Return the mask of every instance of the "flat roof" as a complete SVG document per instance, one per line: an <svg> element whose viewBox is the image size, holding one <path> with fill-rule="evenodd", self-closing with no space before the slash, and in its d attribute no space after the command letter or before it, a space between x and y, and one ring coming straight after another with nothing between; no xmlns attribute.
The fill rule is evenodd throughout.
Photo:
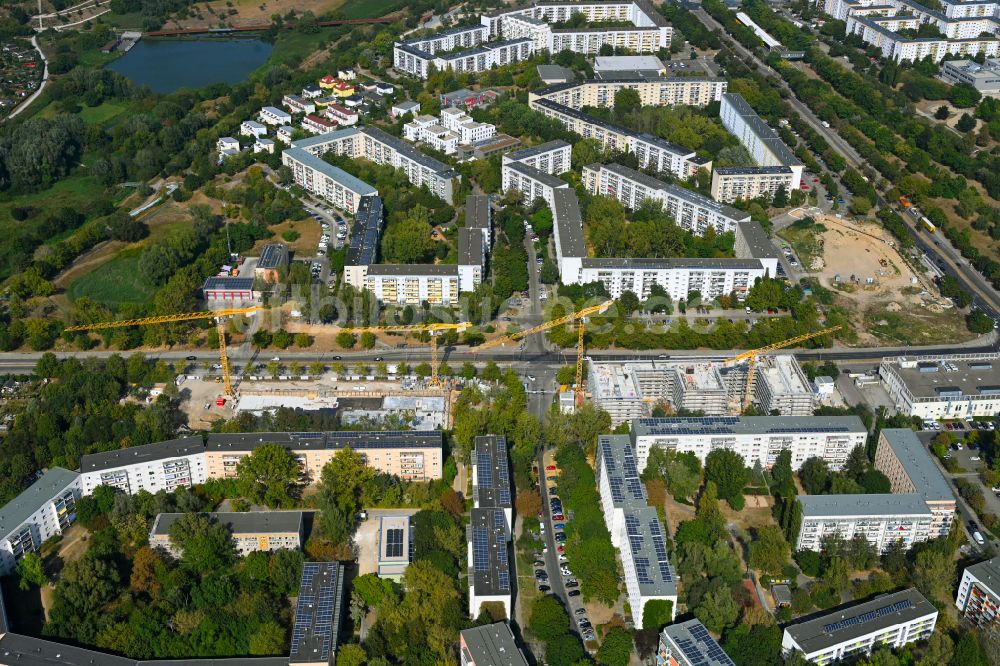
<svg viewBox="0 0 1000 666"><path fill-rule="evenodd" d="M779 174L792 174L791 168L787 166L742 166L738 167L722 167L714 169L714 173L722 175L756 175Z"/></svg>
<svg viewBox="0 0 1000 666"><path fill-rule="evenodd" d="M332 432L238 433L214 433L209 435L206 445L207 451L251 451L266 443L278 443L292 450L324 450L348 448L356 449L415 448L441 448L443 444L443 434L438 431L338 431Z"/></svg>
<svg viewBox="0 0 1000 666"><path fill-rule="evenodd" d="M296 608L288 663L333 663L332 655L336 654L343 601L344 585L343 566L336 562L305 562L303 566Z"/></svg>
<svg viewBox="0 0 1000 666"><path fill-rule="evenodd" d="M597 163L586 167L596 171L606 170L639 183L648 188L663 191L670 195L701 207L714 211L718 214L737 221L750 221L750 214L746 212L715 201L698 193L671 183L666 183L647 174L617 163L603 164Z"/></svg>
<svg viewBox="0 0 1000 666"><path fill-rule="evenodd" d="M470 229L478 229L489 230L491 218L490 200L488 195L470 195L466 198L465 215L465 228Z"/></svg>
<svg viewBox="0 0 1000 666"><path fill-rule="evenodd" d="M551 188L568 188L569 184L556 176L547 173L522 162L516 161L512 161L504 164L504 168L508 168L519 173L524 176Z"/></svg>
<svg viewBox="0 0 1000 666"><path fill-rule="evenodd" d="M645 490L641 480L634 449L629 435L600 435L598 443L598 468L600 476L608 479L612 494L612 502L616 508L639 508L648 506Z"/></svg>
<svg viewBox="0 0 1000 666"><path fill-rule="evenodd" d="M440 264L436 265L432 264L377 264L369 267L368 275L384 277L393 276L419 276L444 277L457 276L458 270L456 265Z"/></svg>
<svg viewBox="0 0 1000 666"><path fill-rule="evenodd" d="M554 191L553 219L558 233L560 248L561 257L586 257L587 255L583 234L582 216L577 196L573 188L559 188Z"/></svg>
<svg viewBox="0 0 1000 666"><path fill-rule="evenodd" d="M37 511L48 502L61 493L80 476L77 472L68 470L61 467L52 467L26 489L0 509L0 537L6 536L21 526Z"/></svg>
<svg viewBox="0 0 1000 666"><path fill-rule="evenodd" d="M85 455L81 457L80 466L81 473L92 472L178 457L205 452L204 442L201 436L191 436L138 446L116 449L109 451Z"/></svg>
<svg viewBox="0 0 1000 666"><path fill-rule="evenodd" d="M345 265L352 266L367 266L376 263L381 233L384 227L385 220L382 199L378 196L367 195L361 197L352 228L349 246L345 258Z"/></svg>
<svg viewBox="0 0 1000 666"><path fill-rule="evenodd" d="M457 238L458 242L458 264L464 266L483 266L484 262L483 242L482 237L483 231L479 229L461 228L458 232Z"/></svg>
<svg viewBox="0 0 1000 666"><path fill-rule="evenodd" d="M616 71L645 70L661 70L665 69L661 60L655 56L649 55L643 55L639 56L599 56L595 58L595 62L593 68L595 72L611 70Z"/></svg>
<svg viewBox="0 0 1000 666"><path fill-rule="evenodd" d="M456 173L452 167L417 150L401 139L393 136L380 129L372 127L366 127L359 131L369 137L391 147L399 153L419 164L432 170L440 177L445 178L455 177Z"/></svg>
<svg viewBox="0 0 1000 666"><path fill-rule="evenodd" d="M722 102L730 104L761 142L766 144L769 150L774 154L775 158L785 166L801 166L801 162L788 147L756 112L739 93L726 93L722 94Z"/></svg>
<svg viewBox="0 0 1000 666"><path fill-rule="evenodd" d="M252 512L207 512L201 514L209 517L212 521L224 525L232 535L258 534L295 533L301 534L303 530L303 511L254 511ZM155 519L151 531L152 535L167 536L172 525L184 515L184 513L159 513Z"/></svg>
<svg viewBox="0 0 1000 666"><path fill-rule="evenodd" d="M316 146L322 146L344 138L356 135L360 133L360 128L354 127L349 127L304 138L295 141L291 147L304 149ZM289 131L295 128L289 127Z"/></svg>
<svg viewBox="0 0 1000 666"><path fill-rule="evenodd" d="M506 518L502 509L496 508L472 508L468 534L472 544L472 556L469 564L471 582L477 596L511 595L510 572L506 525Z"/></svg>
<svg viewBox="0 0 1000 666"><path fill-rule="evenodd" d="M507 161L512 161L517 162L537 156L552 151L571 147L568 142L561 140L554 140L509 153L505 156Z"/></svg>
<svg viewBox="0 0 1000 666"><path fill-rule="evenodd" d="M748 219L737 224L738 233L748 247L753 258L772 258L777 256L778 252L774 245L762 227L758 222Z"/></svg>
<svg viewBox="0 0 1000 666"><path fill-rule="evenodd" d="M261 108L261 111L266 112L272 115L281 116L286 116L291 117L291 114L284 110L276 107L270 106L265 106Z"/></svg>
<svg viewBox="0 0 1000 666"><path fill-rule="evenodd" d="M994 396L1000 384L1000 354L976 355L915 356L888 358L883 360L905 385L914 398L944 399L946 393L948 398Z"/></svg>
<svg viewBox="0 0 1000 666"><path fill-rule="evenodd" d="M661 632L661 641L669 646L673 657L681 656L684 663L699 666L735 666L735 664L719 645L700 621L696 619L692 619L685 622L668 625ZM674 649L680 654L675 656Z"/></svg>
<svg viewBox="0 0 1000 666"><path fill-rule="evenodd" d="M266 269L278 268L288 263L289 255L288 247L280 243L269 243L264 246L257 263L257 268Z"/></svg>
<svg viewBox="0 0 1000 666"><path fill-rule="evenodd" d="M296 146L284 150L283 154L318 172L361 196L369 196L379 194L376 188L338 167L328 163L321 158L310 153L302 148Z"/></svg>
<svg viewBox="0 0 1000 666"><path fill-rule="evenodd" d="M763 268L758 259L726 258L583 258L582 263L583 268L604 269L626 269L631 268L652 270L657 269L683 269L710 270L714 269L725 270L750 270Z"/></svg>
<svg viewBox="0 0 1000 666"><path fill-rule="evenodd" d="M473 486L475 497L475 507L480 508L489 508L512 509L512 499L506 437L495 435L476 436L474 441L475 471Z"/></svg>
<svg viewBox="0 0 1000 666"><path fill-rule="evenodd" d="M233 290L248 291L252 290L254 279L247 277L219 276L213 276L206 279L202 287L203 290Z"/></svg>
<svg viewBox="0 0 1000 666"><path fill-rule="evenodd" d="M382 515L379 520L379 562L409 562L411 546L410 542L411 520L409 515Z"/></svg>
<svg viewBox="0 0 1000 666"><path fill-rule="evenodd" d="M898 515L931 517L932 513L921 495L914 493L908 494L863 494L841 495L799 495L798 500L802 507L803 519L848 516L893 516Z"/></svg>
<svg viewBox="0 0 1000 666"><path fill-rule="evenodd" d="M727 416L643 418L632 420L633 437L685 435L689 436L737 434L744 435L762 435L796 433L845 433L862 434L868 432L858 415L848 416Z"/></svg>
<svg viewBox="0 0 1000 666"><path fill-rule="evenodd" d="M858 604L803 622L786 626L785 631L807 655L844 643L849 643L867 635L938 613L937 609L914 587L903 591L878 596L866 602Z"/></svg>
<svg viewBox="0 0 1000 666"><path fill-rule="evenodd" d="M955 497L948 482L937 466L931 459L929 451L910 428L890 428L881 430L881 434L899 461L918 494L930 501L954 501Z"/></svg>
<svg viewBox="0 0 1000 666"><path fill-rule="evenodd" d="M548 80L561 79L565 81L572 81L575 77L574 72L567 68L557 65L538 65L536 69L540 77L543 81Z"/></svg>
<svg viewBox="0 0 1000 666"><path fill-rule="evenodd" d="M972 574L985 586L991 591L994 596L1000 597L1000 555L991 559L980 562L967 567L964 569Z"/></svg>
<svg viewBox="0 0 1000 666"><path fill-rule="evenodd" d="M517 645L509 625L505 622L495 623L471 628L461 631L464 657L460 663L469 662L484 666L528 666L527 661Z"/></svg>

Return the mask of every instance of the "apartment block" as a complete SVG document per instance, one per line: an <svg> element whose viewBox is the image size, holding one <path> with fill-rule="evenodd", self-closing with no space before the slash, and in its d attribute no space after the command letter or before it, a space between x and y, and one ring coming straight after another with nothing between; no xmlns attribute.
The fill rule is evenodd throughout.
<svg viewBox="0 0 1000 666"><path fill-rule="evenodd" d="M512 617L512 592L510 579L511 569L509 558L510 536L503 510L499 508L473 508L467 531L467 550L469 593L469 607L470 617L477 618L483 610L483 604L492 603L502 606L508 618Z"/></svg>
<svg viewBox="0 0 1000 666"><path fill-rule="evenodd" d="M46 540L61 534L76 520L75 504L81 495L80 477L78 473L59 467L53 467L44 473L29 487L0 509L0 575L9 575L26 553L37 551Z"/></svg>
<svg viewBox="0 0 1000 666"><path fill-rule="evenodd" d="M297 599L290 651L287 663L291 666L329 666L336 663L336 654L339 642L339 631L342 619L341 613L345 588L345 577L344 566L337 562L305 562L303 566Z"/></svg>
<svg viewBox="0 0 1000 666"><path fill-rule="evenodd" d="M406 305L419 305L425 302L435 305L449 305L458 302L460 291L458 266L454 265L414 264L378 264L369 267L365 280L365 288L373 293L379 302Z"/></svg>
<svg viewBox="0 0 1000 666"><path fill-rule="evenodd" d="M555 140L505 154L501 160L504 165L514 162L520 163L551 175L557 175L571 170L571 152L572 146L567 142L560 140Z"/></svg>
<svg viewBox="0 0 1000 666"><path fill-rule="evenodd" d="M82 456L80 463L80 486L83 495L91 495L97 487L104 485L113 487L129 495L137 494L141 489L154 494L162 490L169 493L180 487L204 483L207 479L204 456L205 449L201 436L188 437Z"/></svg>
<svg viewBox="0 0 1000 666"><path fill-rule="evenodd" d="M263 106L259 113L259 121L267 125L280 126L291 124L292 118L291 114L281 109L271 106Z"/></svg>
<svg viewBox="0 0 1000 666"><path fill-rule="evenodd" d="M432 480L441 478L443 438L439 431L381 431L373 432L338 431L306 433L254 433L210 434L206 446L206 467L208 478L235 478L239 461L264 443L277 443L290 450L302 464L305 477L313 481L319 479L323 468L340 449L349 448L361 454L366 464L381 472L412 480Z"/></svg>
<svg viewBox="0 0 1000 666"><path fill-rule="evenodd" d="M282 164L291 170L295 183L310 192L322 198L337 208L352 213L357 211L363 197L371 197L379 195L377 189L354 176L293 144L282 152Z"/></svg>
<svg viewBox="0 0 1000 666"><path fill-rule="evenodd" d="M375 196L363 196L359 201L345 259L344 272L344 281L359 290L363 289L369 266L377 263L379 245L385 222L384 210L381 197Z"/></svg>
<svg viewBox="0 0 1000 666"><path fill-rule="evenodd" d="M463 228L458 231L457 237L458 253L457 273L458 272L459 292L472 292L481 284L484 274L486 262L484 249L483 234L473 229Z"/></svg>
<svg viewBox="0 0 1000 666"><path fill-rule="evenodd" d="M584 186L592 195L607 196L619 199L629 210L635 210L647 202L656 202L666 214L672 217L678 226L696 235L702 236L710 226L718 233L736 232L737 223L750 221L750 214L716 202L693 191L661 181L636 170L617 164L598 164L583 166L582 179Z"/></svg>
<svg viewBox="0 0 1000 666"><path fill-rule="evenodd" d="M870 653L877 645L895 649L929 637L935 628L938 610L915 587L906 590L876 597L863 603L786 627L783 634L782 647L784 655L796 650L802 652L807 661L821 666Z"/></svg>
<svg viewBox="0 0 1000 666"><path fill-rule="evenodd" d="M410 141L425 143L436 150L448 154L456 153L460 139L459 135L438 123L438 119L428 115L419 115L403 127L404 137Z"/></svg>
<svg viewBox="0 0 1000 666"><path fill-rule="evenodd" d="M879 368L879 374L884 387L900 413L925 419L955 419L994 415L1000 412L1000 353L960 354L891 357L883 358Z"/></svg>
<svg viewBox="0 0 1000 666"><path fill-rule="evenodd" d="M1000 627L1000 556L994 558L968 566L964 569L956 599L956 605L962 617L970 623L979 627Z"/></svg>
<svg viewBox="0 0 1000 666"><path fill-rule="evenodd" d="M487 435L475 437L472 464L473 498L475 508L487 508L498 509L503 512L508 531L512 530L513 522L513 509L512 494L506 438L502 436Z"/></svg>
<svg viewBox="0 0 1000 666"><path fill-rule="evenodd" d="M909 428L881 429L876 451L875 467L890 479L892 494L916 493L922 496L933 515L929 538L948 536L957 510L956 500L949 483L932 459L928 449Z"/></svg>
<svg viewBox="0 0 1000 666"><path fill-rule="evenodd" d="M555 191L569 188L569 183L555 176L518 161L505 161L502 166L502 188L504 192L515 190L522 194L522 202L526 205L530 205L537 199L543 199L549 207L553 207Z"/></svg>
<svg viewBox="0 0 1000 666"><path fill-rule="evenodd" d="M759 464L769 469L783 450L791 451L791 467L796 471L810 457L819 457L826 461L831 469L840 470L853 449L864 446L867 438L867 429L857 416L716 416L712 417L683 417L641 418L633 420L630 437L636 452L639 470L645 470L650 450L655 447L683 453L694 453L703 464L712 451L723 449L731 450L740 455L749 467Z"/></svg>
<svg viewBox="0 0 1000 666"><path fill-rule="evenodd" d="M916 493L904 494L812 495L797 497L802 509L802 522L795 550L822 551L824 537L835 534L848 541L858 535L864 536L880 555L891 545L899 543L906 551L915 544L929 540L935 517L922 496Z"/></svg>
<svg viewBox="0 0 1000 666"><path fill-rule="evenodd" d="M480 123L475 121L464 111L455 107L441 109L440 120L442 126L456 134L459 138L459 143L466 145L491 138L496 135L496 129L494 125L487 123Z"/></svg>
<svg viewBox="0 0 1000 666"><path fill-rule="evenodd" d="M762 197L772 199L779 189L783 188L789 193L799 186L795 174L791 168L783 166L770 166L768 167L728 167L715 169L712 174L711 189L711 197L719 202L730 203L740 200L750 200Z"/></svg>
<svg viewBox="0 0 1000 666"><path fill-rule="evenodd" d="M427 78L432 65L439 70L449 69L457 73L475 73L525 60L532 56L535 49L533 40L525 38L481 43L467 50L446 52L431 53L409 43L395 43L394 48L394 69L421 78Z"/></svg>
<svg viewBox="0 0 1000 666"><path fill-rule="evenodd" d="M461 666L529 666L523 653L517 645L509 625L506 621L492 624L470 628L460 632L460 638L459 649Z"/></svg>
<svg viewBox="0 0 1000 666"><path fill-rule="evenodd" d="M793 177L789 190L799 189L804 165L765 122L758 115L739 93L726 93L722 95L720 110L720 118L725 128L745 146L757 166L766 167L787 167L792 171Z"/></svg>
<svg viewBox="0 0 1000 666"><path fill-rule="evenodd" d="M471 48L487 41L489 36L486 28L481 25L465 25L439 31L426 36L405 41L403 44L430 54L448 52L463 48Z"/></svg>
<svg viewBox="0 0 1000 666"><path fill-rule="evenodd" d="M697 618L685 622L673 624L663 628L660 634L656 658L657 666L735 666L735 664L709 633L706 627Z"/></svg>
<svg viewBox="0 0 1000 666"><path fill-rule="evenodd" d="M266 511L268 512L208 513L204 514L213 522L223 525L232 536L235 549L240 556L259 551L275 551L283 549L301 549L304 537L303 513L299 511ZM175 545L170 538L170 529L185 513L161 513L156 516L149 534L150 547L162 549L175 557L180 557L183 551L183 544Z"/></svg>
<svg viewBox="0 0 1000 666"><path fill-rule="evenodd" d="M644 488L641 481L633 448L627 435L601 435L598 442L597 477L602 509L614 545L619 550L628 598L636 626L642 626L645 604L652 600L666 600L672 602L675 615L677 600L676 576L668 558L663 527L655 508L648 506Z"/></svg>
<svg viewBox="0 0 1000 666"><path fill-rule="evenodd" d="M809 381L794 357L788 354L768 356L757 364L753 388L754 394L754 401L760 408L763 413L777 413L788 416L811 416L816 406L816 398Z"/></svg>
<svg viewBox="0 0 1000 666"><path fill-rule="evenodd" d="M684 105L702 107L716 101L720 101L728 86L728 82L724 78L710 77L667 77L623 76L623 72L615 72L616 76L555 84L529 93L529 100L546 99L570 108L579 110L585 107L613 108L616 93L624 89L632 89L638 93L642 106L671 106Z"/></svg>

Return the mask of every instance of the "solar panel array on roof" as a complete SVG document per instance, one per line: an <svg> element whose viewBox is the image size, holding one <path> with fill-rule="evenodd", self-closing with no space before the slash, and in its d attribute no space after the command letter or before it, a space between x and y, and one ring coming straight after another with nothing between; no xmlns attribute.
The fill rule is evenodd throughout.
<svg viewBox="0 0 1000 666"><path fill-rule="evenodd" d="M364 266L376 264L380 236L384 226L384 211L381 198L377 196L365 196L360 199L355 222L352 228L349 248L345 260L345 265L356 266Z"/></svg>
<svg viewBox="0 0 1000 666"><path fill-rule="evenodd" d="M475 571L489 571L489 559L488 534L486 530L475 526L472 530L473 540L473 562Z"/></svg>
<svg viewBox="0 0 1000 666"><path fill-rule="evenodd" d="M336 648L339 620L339 609L342 592L342 569L339 564L332 562L306 562L303 567L300 583L300 592L297 601L289 663L300 663L329 662L332 653Z"/></svg>
<svg viewBox="0 0 1000 666"><path fill-rule="evenodd" d="M832 633L841 629L865 623L896 612L913 607L912 601L908 599L907 599L855 616L833 623L827 624L823 626L823 632Z"/></svg>
<svg viewBox="0 0 1000 666"><path fill-rule="evenodd" d="M475 437L475 506L481 508L496 507L506 509L511 508L511 499L509 465L505 438L501 436L488 435Z"/></svg>
<svg viewBox="0 0 1000 666"><path fill-rule="evenodd" d="M395 528L387 529L386 538L386 557L402 557L403 553L403 529Z"/></svg>

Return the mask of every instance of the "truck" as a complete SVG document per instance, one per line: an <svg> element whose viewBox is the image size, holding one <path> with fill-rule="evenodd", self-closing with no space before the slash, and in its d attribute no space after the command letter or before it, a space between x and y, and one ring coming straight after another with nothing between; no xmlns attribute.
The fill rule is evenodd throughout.
<svg viewBox="0 0 1000 666"><path fill-rule="evenodd" d="M912 205L910 201L904 196L900 196L898 199L900 203L904 208L908 208Z"/></svg>
<svg viewBox="0 0 1000 666"><path fill-rule="evenodd" d="M929 233L936 233L936 227L926 216L920 217L920 222Z"/></svg>

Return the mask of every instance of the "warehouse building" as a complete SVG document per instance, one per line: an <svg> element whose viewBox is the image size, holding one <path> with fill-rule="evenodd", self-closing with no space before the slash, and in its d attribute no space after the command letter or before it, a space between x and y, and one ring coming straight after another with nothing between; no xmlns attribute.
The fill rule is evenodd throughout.
<svg viewBox="0 0 1000 666"><path fill-rule="evenodd" d="M795 650L802 652L807 661L822 665L870 653L877 645L895 649L926 638L933 632L938 615L937 609L913 587L907 590L879 596L863 603L786 627L783 634L782 649L785 655Z"/></svg>
<svg viewBox="0 0 1000 666"><path fill-rule="evenodd" d="M37 551L46 540L63 533L76 519L75 506L81 494L80 474L60 467L53 467L40 476L34 483L0 509L0 575L10 575L26 553Z"/></svg>
<svg viewBox="0 0 1000 666"><path fill-rule="evenodd" d="M160 491L171 492L180 487L201 484L207 480L205 465L205 448L201 436L188 437L93 454L83 455L80 464L80 482L83 495L91 495L97 487L104 485L110 486L130 495L135 494L142 490L154 494Z"/></svg>
<svg viewBox="0 0 1000 666"><path fill-rule="evenodd" d="M695 619L664 627L660 634L656 658L656 666L735 666L735 664L719 645L700 621Z"/></svg>
<svg viewBox="0 0 1000 666"><path fill-rule="evenodd" d="M619 551L629 603L636 626L642 626L645 606L649 601L660 600L671 602L674 616L676 614L677 594L676 576L668 557L663 527L655 508L648 506L632 445L627 435L601 435L598 443L597 476L602 508L613 543Z"/></svg>
<svg viewBox="0 0 1000 666"><path fill-rule="evenodd" d="M467 629L460 632L460 641L459 645L461 666L529 666L523 653L517 645L509 625L506 621Z"/></svg>
<svg viewBox="0 0 1000 666"><path fill-rule="evenodd" d="M957 419L982 416L993 416L1000 412L1000 353L966 354L888 357L881 360L879 374L885 388L900 413L925 419Z"/></svg>
<svg viewBox="0 0 1000 666"><path fill-rule="evenodd" d="M639 469L645 470L651 448L657 447L684 453L693 453L704 464L707 457L714 450L725 449L733 451L740 455L749 467L759 464L764 468L771 468L782 451L790 450L792 470L797 470L808 458L819 457L826 461L831 469L840 470L853 449L865 445L868 430L857 416L727 416L722 417L680 417L642 418L632 421L631 440L636 450Z"/></svg>
<svg viewBox="0 0 1000 666"><path fill-rule="evenodd" d="M984 628L1000 626L1000 556L968 566L964 569L956 599L956 605L961 616L973 625Z"/></svg>
<svg viewBox="0 0 1000 666"><path fill-rule="evenodd" d="M203 514L213 522L223 525L232 536L235 549L240 556L259 551L274 551L284 549L300 549L304 539L304 528L303 513L299 511L267 511L263 512L224 512ZM170 537L170 529L185 513L161 513L156 516L149 534L150 548L161 548L178 559L183 551L183 544L174 544Z"/></svg>

